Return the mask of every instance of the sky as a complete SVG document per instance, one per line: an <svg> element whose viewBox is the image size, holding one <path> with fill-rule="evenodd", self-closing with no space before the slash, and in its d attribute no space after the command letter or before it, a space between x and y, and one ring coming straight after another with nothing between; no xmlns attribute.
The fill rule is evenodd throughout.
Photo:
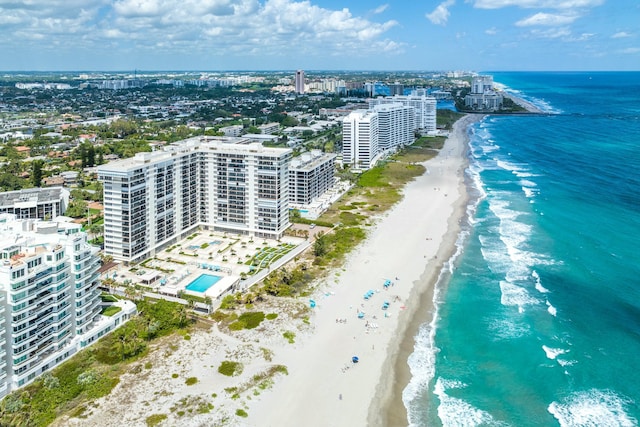
<svg viewBox="0 0 640 427"><path fill-rule="evenodd" d="M524 71L640 70L640 0L634 0L369 0L4 0L0 0L0 70L7 71L256 70L435 70Z"/></svg>

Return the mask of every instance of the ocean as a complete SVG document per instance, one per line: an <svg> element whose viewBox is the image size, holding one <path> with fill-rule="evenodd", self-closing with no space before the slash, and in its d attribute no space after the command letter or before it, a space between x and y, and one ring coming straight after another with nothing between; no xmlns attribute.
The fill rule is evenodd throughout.
<svg viewBox="0 0 640 427"><path fill-rule="evenodd" d="M539 116L489 116L470 128L470 163L465 176L471 197L457 252L443 272L435 293L436 311L433 321L421 326L410 362L412 380L402 394L412 426L639 426L640 416L640 72L631 72L491 73L506 90L536 105L548 114Z"/></svg>

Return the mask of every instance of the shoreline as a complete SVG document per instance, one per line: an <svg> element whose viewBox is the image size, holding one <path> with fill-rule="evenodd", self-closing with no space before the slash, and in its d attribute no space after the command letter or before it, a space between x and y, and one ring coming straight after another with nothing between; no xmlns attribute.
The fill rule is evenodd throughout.
<svg viewBox="0 0 640 427"><path fill-rule="evenodd" d="M463 161L456 173L460 180L459 185L460 196L454 203L454 209L448 221L446 233L438 250L437 257L429 262L419 280L415 285L411 293L411 299L417 299L420 303L410 312L408 321L399 323L394 344L395 350L388 355L383 371L390 372L385 381L380 383L375 398L370 407L368 421L368 425L409 425L407 409L403 401L403 391L407 386L412 378L408 360L409 356L414 352L415 338L420 328L423 324L432 322L437 312L434 299L436 295L436 289L442 276L443 270L457 252L456 244L462 230L460 223L465 215L469 197L464 178L464 172L468 165L469 140L468 133L469 126L481 120L485 115L473 115L469 114L454 123L454 132L460 132L455 138L459 138L463 145L462 150ZM428 306L428 310L419 310Z"/></svg>
<svg viewBox="0 0 640 427"><path fill-rule="evenodd" d="M502 91L503 96L509 99L518 105L527 110L527 111L519 114L547 114L539 108L530 102L523 99L507 92L506 91Z"/></svg>

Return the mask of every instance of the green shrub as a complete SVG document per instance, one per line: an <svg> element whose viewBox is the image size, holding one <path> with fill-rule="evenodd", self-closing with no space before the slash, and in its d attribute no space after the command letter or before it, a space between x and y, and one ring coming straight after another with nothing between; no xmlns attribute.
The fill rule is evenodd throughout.
<svg viewBox="0 0 640 427"><path fill-rule="evenodd" d="M189 386L196 384L198 381L197 377L190 377L185 380L185 384Z"/></svg>
<svg viewBox="0 0 640 427"><path fill-rule="evenodd" d="M241 374L244 368L243 364L239 362L229 361L223 361L218 368L218 372L223 375L228 376L236 376Z"/></svg>
<svg viewBox="0 0 640 427"><path fill-rule="evenodd" d="M237 409L236 411L236 415L244 418L248 417L248 413L245 410L241 409Z"/></svg>
<svg viewBox="0 0 640 427"><path fill-rule="evenodd" d="M167 418L167 414L154 414L146 418L146 425L149 427L154 427L158 425Z"/></svg>
<svg viewBox="0 0 640 427"><path fill-rule="evenodd" d="M244 329L245 325L244 323L239 321L236 321L229 324L229 329L233 331L238 331Z"/></svg>
<svg viewBox="0 0 640 427"><path fill-rule="evenodd" d="M278 316L278 314L276 313L270 313L265 316L267 320L273 320L277 318Z"/></svg>
<svg viewBox="0 0 640 427"><path fill-rule="evenodd" d="M246 326L244 327L247 329L253 329L257 327L264 319L266 315L262 312L247 312L240 315L238 320L244 322Z"/></svg>
<svg viewBox="0 0 640 427"><path fill-rule="evenodd" d="M289 343L292 344L295 342L295 333L291 331L287 331L283 333L283 337L288 340Z"/></svg>
<svg viewBox="0 0 640 427"><path fill-rule="evenodd" d="M246 329L253 329L257 327L264 319L266 315L262 312L247 312L240 315L237 320L229 325L229 329L235 331Z"/></svg>
<svg viewBox="0 0 640 427"><path fill-rule="evenodd" d="M172 375L172 379L173 378L175 379L179 377L179 374L175 373L173 373Z"/></svg>

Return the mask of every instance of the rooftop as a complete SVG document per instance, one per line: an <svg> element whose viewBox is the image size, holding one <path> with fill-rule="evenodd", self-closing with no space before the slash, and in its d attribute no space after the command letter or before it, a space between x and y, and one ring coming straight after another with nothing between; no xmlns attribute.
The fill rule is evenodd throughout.
<svg viewBox="0 0 640 427"><path fill-rule="evenodd" d="M52 188L37 188L25 189L0 193L0 206L6 206L21 202L30 202L34 203L41 202L48 202L60 200L62 194L63 188L59 187L54 187Z"/></svg>

